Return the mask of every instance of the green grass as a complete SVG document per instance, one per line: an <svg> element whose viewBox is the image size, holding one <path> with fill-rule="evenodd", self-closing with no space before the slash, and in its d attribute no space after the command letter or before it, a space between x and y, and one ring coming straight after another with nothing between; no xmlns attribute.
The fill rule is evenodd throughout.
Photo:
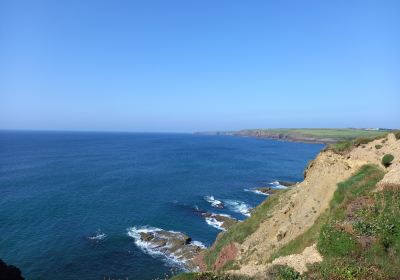
<svg viewBox="0 0 400 280"><path fill-rule="evenodd" d="M329 145L328 148L336 153L340 154L351 150L354 145L353 141L348 140L344 140L337 143Z"/></svg>
<svg viewBox="0 0 400 280"><path fill-rule="evenodd" d="M368 250L364 250L362 256L365 260L366 263L372 264L381 269L384 275L387 275L393 277L400 275L400 191L385 190L374 194L375 204L371 207L367 207L359 211L358 216L358 221L355 227L356 235L372 236L377 241Z"/></svg>
<svg viewBox="0 0 400 280"><path fill-rule="evenodd" d="M306 280L305 276L300 275L300 273L296 271L292 268L288 266L284 265L274 265L267 273L267 278L265 279L276 280Z"/></svg>
<svg viewBox="0 0 400 280"><path fill-rule="evenodd" d="M320 233L318 243L318 249L321 254L326 257L345 256L354 252L359 249L358 243L352 235L342 230L335 227L335 225L329 223L324 225Z"/></svg>
<svg viewBox="0 0 400 280"><path fill-rule="evenodd" d="M250 280L251 278L243 276L239 276L223 274L219 274L212 272L202 272L196 273L198 272L194 272L190 273L185 273L179 274L169 279L172 280Z"/></svg>
<svg viewBox="0 0 400 280"><path fill-rule="evenodd" d="M337 140L353 139L358 138L368 138L372 137L381 136L389 131L382 130L376 131L372 130L350 129L328 129L324 128L318 129L309 129L303 128L305 129L268 129L248 130L245 131L262 131L272 133L301 137L310 137L320 139L325 139L327 138Z"/></svg>
<svg viewBox="0 0 400 280"><path fill-rule="evenodd" d="M384 171L373 165L363 166L359 172L344 182L340 183L331 203L328 221L323 226L319 235L317 243L318 249L323 256L323 262L313 266L308 275L310 279L396 279L400 273L400 195L398 190L386 190L379 192L372 192L378 182L384 175ZM356 206L355 213L349 214L350 209ZM360 201L365 201L361 205Z"/></svg>
<svg viewBox="0 0 400 280"><path fill-rule="evenodd" d="M208 268L208 269L212 269L215 262L221 249L232 242L242 243L246 238L257 230L259 226L263 221L269 217L271 208L278 203L280 194L286 191L282 190L282 192L277 193L267 199L260 205L255 208L251 216L247 219L234 225L227 231L219 236L213 246L205 252L204 260Z"/></svg>
<svg viewBox="0 0 400 280"><path fill-rule="evenodd" d="M304 279L316 279L359 280L369 279L374 280L399 279L400 269L400 194L399 188L388 188L378 192L373 192L377 184L383 177L385 172L376 165L366 165L346 181L339 183L329 207L317 220L309 230L285 246L273 253L273 258L301 252L307 247L315 243L323 257L323 262L311 266Z"/></svg>
<svg viewBox="0 0 400 280"><path fill-rule="evenodd" d="M382 143L386 142L387 137L386 139L388 133L383 132L380 134L376 135L372 135L369 137L362 137L350 139L345 139L333 144L330 144L326 149L331 150L339 154L344 154L348 152L354 147L362 146L371 142L378 139L383 139ZM377 144L379 145L375 145L375 148L378 149L382 148L382 145Z"/></svg>
<svg viewBox="0 0 400 280"><path fill-rule="evenodd" d="M328 223L330 219L337 219L344 216L344 210L343 206L350 200L360 195L361 193L370 191L383 176L383 172L379 167L372 165L365 165L355 174L350 178L344 182L339 183L329 207L325 212L321 214L310 228L304 233L276 251L272 253L270 261L282 256L301 253L306 247L310 246L318 241L322 228Z"/></svg>

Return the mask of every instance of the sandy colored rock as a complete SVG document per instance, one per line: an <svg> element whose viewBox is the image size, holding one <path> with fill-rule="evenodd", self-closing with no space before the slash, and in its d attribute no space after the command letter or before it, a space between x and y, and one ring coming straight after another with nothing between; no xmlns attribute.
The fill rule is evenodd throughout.
<svg viewBox="0 0 400 280"><path fill-rule="evenodd" d="M307 265L310 264L317 263L322 261L322 257L320 253L318 251L316 247L316 244L313 245L304 249L304 251L300 254L294 254L282 257L280 257L276 259L272 262L272 265L287 265L293 268L297 271L301 273L301 274L307 271Z"/></svg>
<svg viewBox="0 0 400 280"><path fill-rule="evenodd" d="M302 234L312 226L320 214L327 209L339 182L343 181L348 178L362 166L366 164L376 164L388 171L382 182L398 183L400 175L400 140L396 140L393 134L389 134L386 141L379 139L355 148L347 154L339 155L329 150L321 152L305 171L306 176L303 182L297 184L280 196L279 201L274 207L271 212L270 218L264 221L254 233L247 237L245 241L241 243L236 260L242 268L232 273L248 275L262 279L262 275L265 275L269 266L268 261L274 251ZM305 263L310 263L319 259L315 251L315 247L310 248L301 254L280 258L278 262L284 262L300 272L304 271ZM393 163L386 169L381 163L382 156L389 153L394 156ZM382 145L381 149L376 149L374 145ZM305 260L300 260L302 255Z"/></svg>

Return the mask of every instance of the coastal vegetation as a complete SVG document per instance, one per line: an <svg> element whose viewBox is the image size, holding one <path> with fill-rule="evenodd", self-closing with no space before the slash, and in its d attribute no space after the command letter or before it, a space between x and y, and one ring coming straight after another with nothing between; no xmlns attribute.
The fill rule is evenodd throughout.
<svg viewBox="0 0 400 280"><path fill-rule="evenodd" d="M263 131L288 135L295 137L295 136L306 137L313 137L319 139L332 139L339 140L343 139L366 138L379 136L388 132L387 130L376 130L354 129L350 128L344 129L329 129L325 128L319 129L313 129L307 128L309 129L267 129Z"/></svg>
<svg viewBox="0 0 400 280"><path fill-rule="evenodd" d="M290 129L249 129L237 131L219 132L206 132L206 134L227 135L247 136L265 138L278 139L290 141L307 142L326 143L326 144L358 139L362 142L362 139L368 139L376 137L380 137L392 131L391 130L383 129L361 129L349 128L341 129L319 128L299 128L301 129L294 128Z"/></svg>
<svg viewBox="0 0 400 280"><path fill-rule="evenodd" d="M194 272L190 273L187 273L179 274L171 278L170 280L251 280L251 278L249 277L241 276L237 276L228 274L224 274L212 272L202 272L196 273L198 272Z"/></svg>
<svg viewBox="0 0 400 280"><path fill-rule="evenodd" d="M382 159L382 164L386 167L390 166L394 158L395 157L391 154L385 154Z"/></svg>
<svg viewBox="0 0 400 280"><path fill-rule="evenodd" d="M212 278L244 274L247 278L240 279L264 279L297 280L336 279L340 280L373 279L397 279L400 274L400 205L400 189L398 156L398 133L390 135L385 133L371 138L360 138L343 141L330 145L306 168L305 184L272 195L254 210L250 218L233 226L227 231L219 235L213 246L204 252L203 259L208 274L208 278L186 278L189 279L230 279L228 278ZM272 252L264 255L263 259L258 259L263 255L254 253L257 248L248 248L249 240L261 242L263 237L254 240L254 235L261 227L270 226L267 219L277 217L277 213L287 212L280 207L294 202L287 198L292 194L296 195L301 189L295 190L310 183L309 177L328 174L335 169L338 175L344 170L348 170L347 176L342 177L329 187L332 191L326 207L305 230L285 243L278 244ZM317 262L305 262L307 269L301 270L292 262L296 257L307 258L304 252L310 248L315 248L315 253L321 257ZM222 259L229 256L226 249L235 243L237 248L241 248L241 258ZM258 256L249 263L248 258L251 254ZM301 204L304 208L310 207L315 211L314 207ZM280 241L279 234L275 237ZM193 277L200 275L195 273Z"/></svg>
<svg viewBox="0 0 400 280"><path fill-rule="evenodd" d="M376 144L375 147L376 149L380 149L384 146L381 145L386 142L386 138L388 134L389 133L384 133L371 137L366 137L350 139L341 140L341 141L328 145L326 149L334 151L336 153L340 154L344 154L350 151L354 147L364 146L365 145L375 140L377 140L381 139L381 144ZM395 132L400 135L399 132Z"/></svg>
<svg viewBox="0 0 400 280"><path fill-rule="evenodd" d="M398 189L384 187L382 191L372 192L376 184L383 176L385 172L374 166L365 166L356 174L344 182L340 184L330 207L330 214L319 235L317 245L320 252L323 256L323 262L313 266L308 274L310 279L395 279L400 274L400 222L398 218L400 214L400 194Z"/></svg>
<svg viewBox="0 0 400 280"><path fill-rule="evenodd" d="M358 195L361 189L365 191L374 187L379 180L383 177L384 172L379 167L372 165L366 165L360 169L357 173L343 183L339 183L337 189L334 194L333 200L331 201L330 206L325 212L321 214L314 224L307 231L273 253L270 261L272 261L278 257L302 252L305 248L311 245L317 241L320 235L322 228L327 224L329 220L334 219L338 214L338 209L343 209L345 202Z"/></svg>
<svg viewBox="0 0 400 280"><path fill-rule="evenodd" d="M378 182L382 179L385 173L381 168L375 165L365 165L355 174L344 182L339 183L329 207L318 219L309 230L275 252L271 260L283 256L302 252L308 246L316 242L318 250L324 258L321 263L312 265L307 273L301 276L294 273L281 273L279 277L269 279L396 279L400 272L400 219L400 195L399 188L393 188L390 184L379 191L374 191Z"/></svg>

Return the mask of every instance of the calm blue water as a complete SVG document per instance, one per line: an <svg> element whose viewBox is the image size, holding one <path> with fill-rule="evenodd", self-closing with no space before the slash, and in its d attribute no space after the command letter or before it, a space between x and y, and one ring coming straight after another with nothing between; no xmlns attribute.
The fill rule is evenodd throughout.
<svg viewBox="0 0 400 280"><path fill-rule="evenodd" d="M243 190L247 188L257 187L277 179L292 181L301 181L305 164L318 153L323 145L283 142L260 139L223 136L211 136L168 134L102 133L29 132L1 131L0 136L0 258L19 267L27 279L102 279L107 278L152 279L170 271L172 266L161 257L154 257L145 253L136 246L133 239L127 235L127 228L134 226L153 226L165 229L185 232L194 239L210 245L218 234L218 230L206 224L204 220L193 212L194 205L211 212L219 212L203 199L205 195L212 195L219 199L232 199L241 201L253 207L260 203L265 197ZM229 209L219 211L242 219L246 217ZM99 233L107 235L102 240L89 239Z"/></svg>

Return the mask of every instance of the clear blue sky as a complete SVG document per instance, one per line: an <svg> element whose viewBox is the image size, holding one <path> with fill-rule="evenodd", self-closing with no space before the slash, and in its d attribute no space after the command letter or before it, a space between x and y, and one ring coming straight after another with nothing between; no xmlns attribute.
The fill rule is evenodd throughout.
<svg viewBox="0 0 400 280"><path fill-rule="evenodd" d="M265 1L202 0L84 1L39 1L0 0L0 128L7 129L105 130L132 131L180 131L226 130L246 128L289 127L400 127L400 1L349 1L308 1Z"/></svg>

